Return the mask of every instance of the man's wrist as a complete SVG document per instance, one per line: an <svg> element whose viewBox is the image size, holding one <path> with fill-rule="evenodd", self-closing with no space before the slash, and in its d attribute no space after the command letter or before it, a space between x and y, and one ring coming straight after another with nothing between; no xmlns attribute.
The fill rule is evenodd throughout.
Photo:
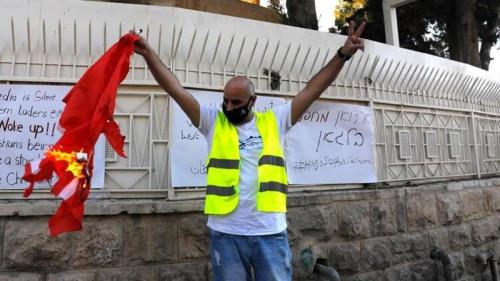
<svg viewBox="0 0 500 281"><path fill-rule="evenodd" d="M342 47L340 47L337 51L337 56L344 62L348 61L351 57L351 55L347 55L342 52Z"/></svg>
<svg viewBox="0 0 500 281"><path fill-rule="evenodd" d="M153 58L155 53L154 52L151 48L151 46L150 48L149 46L145 48L142 55L143 55L144 59L149 60L147 59L151 59Z"/></svg>

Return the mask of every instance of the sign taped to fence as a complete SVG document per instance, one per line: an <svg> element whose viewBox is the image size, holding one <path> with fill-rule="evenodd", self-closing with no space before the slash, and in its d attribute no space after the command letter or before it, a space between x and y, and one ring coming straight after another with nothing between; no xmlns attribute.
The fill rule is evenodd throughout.
<svg viewBox="0 0 500 281"><path fill-rule="evenodd" d="M324 184L347 183L368 183L376 181L376 173L374 157L374 125L372 109L368 107L320 101L316 101L303 115L299 121L286 136L285 156L290 184ZM206 164L208 152L206 139L195 127L176 103L172 102L170 106L171 137L170 150L170 166L172 186L177 187L205 186L207 169ZM219 108L222 101L222 92L191 91L200 104ZM284 103L285 99L271 97L259 96L256 106L259 111Z"/></svg>
<svg viewBox="0 0 500 281"><path fill-rule="evenodd" d="M58 122L64 108L62 100L72 87L68 86L28 85L16 85L2 84L0 88L0 189L24 189L29 184L22 180L24 172L24 165L29 161L43 158L43 154L60 138L61 133L58 129ZM95 146L94 168L91 188L102 188L104 184L104 154L105 138L101 136ZM50 183L40 183L36 187L48 187Z"/></svg>
<svg viewBox="0 0 500 281"><path fill-rule="evenodd" d="M201 134L177 104L170 99L170 151L171 182L173 187L181 187L206 186L206 177L207 171L206 162L208 154L208 150L206 138ZM222 92L199 91L190 91L201 105L217 108L220 108L223 98ZM255 107L257 111L264 111L277 105L285 103L285 99L281 98L262 96L258 96Z"/></svg>
<svg viewBox="0 0 500 281"><path fill-rule="evenodd" d="M326 184L349 183L367 183L376 182L376 171L374 157L374 127L373 112L370 107L322 101L316 101L311 106L302 116L288 134L286 140L286 163L290 184Z"/></svg>

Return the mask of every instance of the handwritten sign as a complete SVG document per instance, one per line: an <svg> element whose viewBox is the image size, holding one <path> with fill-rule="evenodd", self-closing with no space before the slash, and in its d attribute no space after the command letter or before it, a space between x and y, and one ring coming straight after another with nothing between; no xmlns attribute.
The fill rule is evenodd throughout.
<svg viewBox="0 0 500 281"><path fill-rule="evenodd" d="M22 180L25 164L30 161L43 158L44 152L51 148L54 143L60 138L61 134L58 128L58 121L63 111L64 105L62 99L72 87L66 86L24 85L5 85L0 85L0 189L25 189L28 184ZM95 149L94 172L92 183L92 188L102 188L104 184L104 140L102 136L97 143ZM41 183L36 187L48 187L48 184Z"/></svg>
<svg viewBox="0 0 500 281"><path fill-rule="evenodd" d="M350 183L365 183L376 182L376 172L374 156L374 128L373 113L370 107L352 105L322 101L317 101L303 114L297 123L286 136L285 155L288 175L290 184L308 184L312 185ZM206 139L194 126L176 103L172 101L170 114L171 126L171 134L170 159L172 186L176 187L199 186L206 186L206 161L208 153ZM222 101L222 93L214 92L192 91L195 98L203 105L219 108ZM259 96L256 107L259 112L285 102L285 99Z"/></svg>
<svg viewBox="0 0 500 281"><path fill-rule="evenodd" d="M324 101L317 101L303 114L298 122L289 132L286 139L286 163L290 184L324 184L347 183L365 183L376 182L376 173L374 157L374 126L372 109L368 107L328 102Z"/></svg>
<svg viewBox="0 0 500 281"><path fill-rule="evenodd" d="M170 155L171 179L173 187L206 186L207 169L206 164L208 153L207 143L206 139L191 122L175 101L170 103L171 136ZM199 91L191 91L201 105L217 108L220 108L223 98L223 94L219 92ZM259 96L256 101L255 107L257 111L265 111L286 101L282 98Z"/></svg>

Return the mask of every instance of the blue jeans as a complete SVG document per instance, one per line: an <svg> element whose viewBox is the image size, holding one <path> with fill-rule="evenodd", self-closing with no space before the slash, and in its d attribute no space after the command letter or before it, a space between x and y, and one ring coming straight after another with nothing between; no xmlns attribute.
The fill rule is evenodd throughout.
<svg viewBox="0 0 500 281"><path fill-rule="evenodd" d="M256 281L292 281L291 253L288 241L287 230L277 234L257 236L245 236L228 234L209 229L210 241L210 251L213 277L213 281L251 281L253 275Z"/></svg>

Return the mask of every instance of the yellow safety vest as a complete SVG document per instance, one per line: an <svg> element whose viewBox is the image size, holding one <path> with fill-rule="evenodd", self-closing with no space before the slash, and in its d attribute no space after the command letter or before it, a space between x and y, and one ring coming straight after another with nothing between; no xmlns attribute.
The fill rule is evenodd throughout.
<svg viewBox="0 0 500 281"><path fill-rule="evenodd" d="M239 188L240 162L238 133L236 127L228 121L223 112L219 112L216 119L212 142L212 147L209 156L208 165L207 188L205 202L205 214L222 215L230 213L237 207L239 199ZM286 197L288 182L285 166L284 154L279 139L279 133L275 115L272 110L262 113L255 113L257 129L262 138L263 145L258 164L258 175L257 210L264 212L286 212Z"/></svg>

